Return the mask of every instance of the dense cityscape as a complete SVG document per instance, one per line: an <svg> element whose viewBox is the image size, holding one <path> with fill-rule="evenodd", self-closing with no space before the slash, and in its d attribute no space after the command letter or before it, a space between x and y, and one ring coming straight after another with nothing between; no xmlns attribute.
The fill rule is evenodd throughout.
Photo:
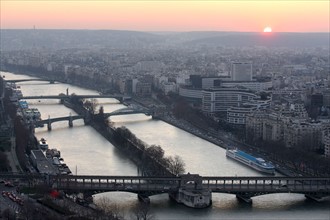
<svg viewBox="0 0 330 220"><path fill-rule="evenodd" d="M21 101L25 95L20 92L19 84L6 82L5 72L9 72L45 80L76 85L83 88L95 90L102 95L120 95L127 98L125 104L129 106L133 104L152 112L153 118L164 121L223 148L231 148L236 147L272 162L275 166L276 172L288 177L329 177L330 169L330 69L328 33L322 34L271 34L223 32L159 33L129 32L125 31L39 30L1 30L1 109L0 113L1 127L1 172L17 173L64 174L73 172L74 167L61 166L57 169L43 169L32 158L37 158L42 144L31 132L38 123L29 121L24 105L30 103ZM66 94L71 100L62 100L79 115L89 115L88 122L84 119L85 124L89 124L115 146L120 148L139 168L143 167L146 176L172 175L177 176L190 171L184 168L186 161L180 155L165 157L164 151L159 144L149 146L124 126L111 131L112 122L105 120L103 107L97 108L95 99L81 101L67 90ZM5 199L13 197L22 207L15 213L15 205L1 210L3 218L45 219L42 215L52 209L49 219L82 219L122 219L115 207L104 204L93 209L89 200L64 198L60 206L57 196L38 199L38 203L28 202L7 190L14 185L17 192L26 186L25 179L14 183L4 178L3 195ZM142 205L134 210L134 219L152 219L148 206ZM36 185L35 194L48 195L42 185ZM61 158L56 149L52 150L48 159ZM126 191L134 190L134 186L124 186ZM29 213L28 207L35 207L35 212ZM64 206L73 206L73 210L67 210ZM172 190L164 185L163 191ZM52 164L62 164L57 159ZM296 38L302 39L298 42L291 40ZM37 108L28 112L38 112Z"/></svg>

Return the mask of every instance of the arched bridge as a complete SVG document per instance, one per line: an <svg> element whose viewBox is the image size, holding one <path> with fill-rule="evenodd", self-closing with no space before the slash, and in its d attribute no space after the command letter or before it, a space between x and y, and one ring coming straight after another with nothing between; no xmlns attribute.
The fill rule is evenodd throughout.
<svg viewBox="0 0 330 220"><path fill-rule="evenodd" d="M80 119L84 119L85 124L86 122L86 117L84 116L79 115L71 116L72 115L64 117L51 118L49 117L48 119L42 120L35 122L35 126L38 127L42 127L46 124L49 131L52 129L51 124L54 122L64 121L68 121L69 127L73 127L73 121L76 120Z"/></svg>
<svg viewBox="0 0 330 220"><path fill-rule="evenodd" d="M152 113L149 109L136 106L127 106L129 107L122 108L114 111L110 113L104 113L104 115L106 118L109 117L119 115L139 114L139 113L148 115L152 115Z"/></svg>
<svg viewBox="0 0 330 220"><path fill-rule="evenodd" d="M64 121L68 121L69 127L73 127L73 121L76 120L80 119L84 119L84 123L87 124L89 120L86 116L78 115L72 116L71 115L67 116L54 118L50 118L50 116L48 119L42 120L35 122L35 127L42 127L45 125L47 125L47 129L50 131L52 128L51 124L55 122ZM104 113L104 116L105 118L116 115L122 115L135 114L142 113L147 115L151 115L151 113L148 109L134 106L130 106L127 108L122 108L114 111L110 113Z"/></svg>

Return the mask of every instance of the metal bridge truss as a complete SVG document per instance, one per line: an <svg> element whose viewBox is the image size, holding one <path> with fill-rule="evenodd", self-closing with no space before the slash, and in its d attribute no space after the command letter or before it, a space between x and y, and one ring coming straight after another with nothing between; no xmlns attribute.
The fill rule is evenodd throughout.
<svg viewBox="0 0 330 220"><path fill-rule="evenodd" d="M77 192L92 193L99 192L122 191L134 193L141 195L148 196L165 193L174 193L181 189L194 191L203 190L209 190L214 193L223 193L236 194L237 197L247 201L252 197L266 194L281 193L295 193L304 194L306 197L317 200L330 195L330 177L236 177L202 177L196 174L192 175L188 174L175 177L154 177L132 176L105 176L71 175L55 175L29 174L0 174L0 178L5 179L20 179L31 183L42 182L47 184L53 188L59 190L63 190L67 192Z"/></svg>
<svg viewBox="0 0 330 220"><path fill-rule="evenodd" d="M295 193L304 194L312 198L321 198L326 196L330 196L330 177L325 178L313 177L208 177L192 178L190 181L186 174L178 177L150 177L128 176L55 176L52 183L54 188L71 191L95 191L99 192L116 191L123 191L147 195L176 192L180 189L195 190L207 189L214 193L225 193L234 194L244 199L248 199L255 196L276 193Z"/></svg>

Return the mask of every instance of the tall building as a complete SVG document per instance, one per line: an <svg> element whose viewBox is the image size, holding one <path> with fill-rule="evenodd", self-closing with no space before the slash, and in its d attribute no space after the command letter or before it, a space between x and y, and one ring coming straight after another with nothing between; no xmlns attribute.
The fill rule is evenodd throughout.
<svg viewBox="0 0 330 220"><path fill-rule="evenodd" d="M231 72L231 76L233 81L252 81L252 63L250 62L233 62L232 65Z"/></svg>

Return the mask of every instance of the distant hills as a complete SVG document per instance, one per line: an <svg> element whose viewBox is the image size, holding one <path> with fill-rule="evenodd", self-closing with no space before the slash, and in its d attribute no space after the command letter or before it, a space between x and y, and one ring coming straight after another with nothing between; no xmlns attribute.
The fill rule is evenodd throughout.
<svg viewBox="0 0 330 220"><path fill-rule="evenodd" d="M0 50L13 50L37 48L52 49L81 48L103 48L105 47L127 49L132 48L149 48L155 46L163 47L170 46L191 46L198 45L221 46L235 46L239 47L248 46L285 47L303 48L308 47L329 47L330 39L329 33L258 33L236 32L167 32L154 33L133 31L109 30L49 30L45 29L39 30L30 30L0 29Z"/></svg>
<svg viewBox="0 0 330 220"><path fill-rule="evenodd" d="M247 33L229 32L216 36L204 37L204 38L193 40L188 43L193 44L200 44L200 43L212 45L235 46L254 46L277 47L325 47L329 47L330 39L329 33Z"/></svg>

